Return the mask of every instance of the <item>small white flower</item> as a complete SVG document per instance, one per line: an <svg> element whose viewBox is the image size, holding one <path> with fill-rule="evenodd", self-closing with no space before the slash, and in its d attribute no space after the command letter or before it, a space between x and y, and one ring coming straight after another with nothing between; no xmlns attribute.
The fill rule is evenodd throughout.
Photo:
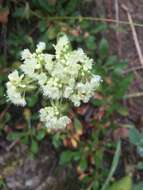
<svg viewBox="0 0 143 190"><path fill-rule="evenodd" d="M64 91L63 97L65 98L69 98L70 96L73 92L73 88L69 87L66 87Z"/></svg>
<svg viewBox="0 0 143 190"><path fill-rule="evenodd" d="M73 64L82 63L84 60L84 55L85 55L82 49L80 48L71 52L68 60L68 64Z"/></svg>
<svg viewBox="0 0 143 190"><path fill-rule="evenodd" d="M68 37L65 35L61 36L58 40L56 45L54 45L54 47L56 51L56 58L59 59L60 58L62 53L66 51L69 47L70 42L69 41Z"/></svg>
<svg viewBox="0 0 143 190"><path fill-rule="evenodd" d="M53 78L58 77L59 78L64 77L64 67L61 63L60 65L60 62L57 62L54 66L54 67L51 73L52 77L55 77Z"/></svg>
<svg viewBox="0 0 143 190"><path fill-rule="evenodd" d="M93 60L92 59L86 58L83 65L83 69L84 71L88 71L92 69Z"/></svg>
<svg viewBox="0 0 143 190"><path fill-rule="evenodd" d="M38 83L42 86L46 83L47 79L48 79L45 73L39 73L41 74L37 74L35 77L38 81Z"/></svg>
<svg viewBox="0 0 143 190"><path fill-rule="evenodd" d="M47 96L52 99L60 99L62 94L61 93L60 89L57 87L59 86L55 87L57 86L52 86L54 85L47 83L49 84L43 85L42 84L43 95L46 96Z"/></svg>
<svg viewBox="0 0 143 190"><path fill-rule="evenodd" d="M79 71L81 67L79 64L71 64L70 66L69 64L68 74L75 78L77 78L79 74Z"/></svg>
<svg viewBox="0 0 143 190"><path fill-rule="evenodd" d="M30 58L32 59L28 59L24 61L24 65L23 63L20 67L23 72L30 77L32 77L36 68L37 68L37 62L36 58Z"/></svg>
<svg viewBox="0 0 143 190"><path fill-rule="evenodd" d="M7 92L8 98L11 102L17 105L21 105L22 106L26 105L26 103L25 99L21 94L20 90L19 90L20 88L23 89L26 87L23 83L22 85L22 80L24 76L24 75L19 76L18 71L16 70L14 71L8 75L9 80L6 84L7 88Z"/></svg>
<svg viewBox="0 0 143 190"><path fill-rule="evenodd" d="M7 82L6 86L7 84L7 91L8 99L14 104L24 106L26 105L26 101L25 100L23 96L22 98L20 91L19 93L17 89L11 82Z"/></svg>
<svg viewBox="0 0 143 190"><path fill-rule="evenodd" d="M102 81L101 76L97 75L93 75L90 82L91 87L95 90L98 86L99 88L99 86Z"/></svg>
<svg viewBox="0 0 143 190"><path fill-rule="evenodd" d="M56 130L59 129L63 129L72 121L66 116L61 116L58 114L56 113L59 113L57 107L46 107L41 109L40 110L40 120L45 123L45 125L48 129L52 129Z"/></svg>
<svg viewBox="0 0 143 190"><path fill-rule="evenodd" d="M8 75L9 80L12 82L19 84L20 83L22 78L23 78L23 75L19 76L19 74L17 70L14 71Z"/></svg>
<svg viewBox="0 0 143 190"><path fill-rule="evenodd" d="M25 49L21 52L21 56L22 60L28 59L32 57L32 55L30 51L28 50L30 49Z"/></svg>
<svg viewBox="0 0 143 190"><path fill-rule="evenodd" d="M77 90L81 93L87 93L85 92L89 89L87 89L88 87L86 83L85 84L80 82L79 84L78 82L76 89L77 87Z"/></svg>
<svg viewBox="0 0 143 190"><path fill-rule="evenodd" d="M37 45L36 53L37 51L37 53L41 52L46 49L46 45L45 42L39 42Z"/></svg>
<svg viewBox="0 0 143 190"><path fill-rule="evenodd" d="M79 107L81 103L80 101L81 101L80 97L76 94L73 94L70 98L70 99L73 103L75 107Z"/></svg>
<svg viewBox="0 0 143 190"><path fill-rule="evenodd" d="M54 65L53 60L54 56L50 54L44 54L45 68L49 73L53 73L52 72Z"/></svg>
<svg viewBox="0 0 143 190"><path fill-rule="evenodd" d="M54 57L54 55L45 53L44 55L44 59L46 63L51 62L52 62L52 60Z"/></svg>
<svg viewBox="0 0 143 190"><path fill-rule="evenodd" d="M66 127L71 121L70 118L67 117L67 116L63 116L58 119L58 125L60 129L61 127L61 129Z"/></svg>

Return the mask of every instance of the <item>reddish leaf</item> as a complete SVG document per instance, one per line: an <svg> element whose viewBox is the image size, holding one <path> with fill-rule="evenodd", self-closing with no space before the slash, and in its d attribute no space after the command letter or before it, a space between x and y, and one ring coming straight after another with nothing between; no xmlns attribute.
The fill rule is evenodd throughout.
<svg viewBox="0 0 143 190"><path fill-rule="evenodd" d="M76 108L76 112L81 115L85 115L85 114L87 111L89 107L88 103L87 105L84 105L80 107Z"/></svg>
<svg viewBox="0 0 143 190"><path fill-rule="evenodd" d="M113 132L113 136L114 140L116 140L120 138L127 138L128 136L129 129L127 128L121 128L123 127L117 129Z"/></svg>
<svg viewBox="0 0 143 190"><path fill-rule="evenodd" d="M2 24L6 24L8 21L9 10L8 9L4 9L0 11L0 23Z"/></svg>

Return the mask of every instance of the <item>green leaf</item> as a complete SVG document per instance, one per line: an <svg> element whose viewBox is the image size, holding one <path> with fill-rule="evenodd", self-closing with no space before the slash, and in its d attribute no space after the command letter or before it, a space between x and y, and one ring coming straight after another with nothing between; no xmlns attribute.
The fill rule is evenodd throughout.
<svg viewBox="0 0 143 190"><path fill-rule="evenodd" d="M75 117L74 120L74 127L78 130L82 129L83 126L82 125L80 121L78 121L80 120Z"/></svg>
<svg viewBox="0 0 143 190"><path fill-rule="evenodd" d="M28 106L31 107L32 107L36 104L38 100L38 96L36 95L32 95L34 96L28 97L26 98Z"/></svg>
<svg viewBox="0 0 143 190"><path fill-rule="evenodd" d="M68 3L65 9L66 13L70 14L71 13L75 10L77 5L78 5L79 1L80 0L68 0Z"/></svg>
<svg viewBox="0 0 143 190"><path fill-rule="evenodd" d="M86 29L90 28L90 22L86 20L81 20L80 25L80 26L82 29Z"/></svg>
<svg viewBox="0 0 143 190"><path fill-rule="evenodd" d="M89 50L93 50L96 49L95 37L93 36L89 36L86 40L86 45Z"/></svg>
<svg viewBox="0 0 143 190"><path fill-rule="evenodd" d="M59 27L57 26L53 26L55 27L52 26L50 27L49 27L47 31L48 39L51 40L55 39L56 38L59 31Z"/></svg>
<svg viewBox="0 0 143 190"><path fill-rule="evenodd" d="M22 7L16 8L15 12L13 13L13 17L24 19L25 17L25 19L29 19L30 17L30 7L28 2L26 2L24 7Z"/></svg>
<svg viewBox="0 0 143 190"><path fill-rule="evenodd" d="M122 73L125 69L127 65L122 63L118 63L118 64L114 66L114 72L116 72L118 74L122 74Z"/></svg>
<svg viewBox="0 0 143 190"><path fill-rule="evenodd" d="M107 40L103 38L100 43L99 46L99 52L102 59L102 57L105 58L108 54L108 52L109 48Z"/></svg>
<svg viewBox="0 0 143 190"><path fill-rule="evenodd" d="M118 181L114 183L112 184L114 185L110 185L112 186L107 189L110 190L132 190L132 180L130 176L127 176Z"/></svg>
<svg viewBox="0 0 143 190"><path fill-rule="evenodd" d="M93 32L96 34L100 32L102 32L106 30L107 28L107 24L103 23L99 23L98 25L97 23L95 28L94 26Z"/></svg>
<svg viewBox="0 0 143 190"><path fill-rule="evenodd" d="M31 151L34 155L35 154L38 152L39 148L38 144L36 140L32 139L31 146Z"/></svg>
<svg viewBox="0 0 143 190"><path fill-rule="evenodd" d="M94 190L98 190L99 188L99 182L98 181L94 181L92 186Z"/></svg>
<svg viewBox="0 0 143 190"><path fill-rule="evenodd" d="M74 125L76 129L81 129L82 127L82 125L80 121L78 121L80 120L75 117L74 120Z"/></svg>
<svg viewBox="0 0 143 190"><path fill-rule="evenodd" d="M134 127L130 129L129 132L129 138L131 143L135 145L138 145L140 140L140 134L138 130Z"/></svg>
<svg viewBox="0 0 143 190"><path fill-rule="evenodd" d="M75 153L71 151L65 151L61 154L60 159L60 163L61 165L70 163L72 160Z"/></svg>
<svg viewBox="0 0 143 190"><path fill-rule="evenodd" d="M111 56L107 59L106 64L106 65L113 66L116 64L119 64L117 63L118 59L117 61L117 56L113 55L114 56Z"/></svg>
<svg viewBox="0 0 143 190"><path fill-rule="evenodd" d="M24 144L29 145L29 136L27 134L23 136L22 137L20 140L21 143Z"/></svg>
<svg viewBox="0 0 143 190"><path fill-rule="evenodd" d="M137 151L140 156L143 157L143 146L141 146L140 143L137 147Z"/></svg>
<svg viewBox="0 0 143 190"><path fill-rule="evenodd" d="M4 119L5 121L5 123L10 121L11 119L11 115L8 111L5 115Z"/></svg>
<svg viewBox="0 0 143 190"><path fill-rule="evenodd" d="M47 26L46 21L43 17L43 19L39 20L38 27L40 31L41 32L45 32L47 30Z"/></svg>
<svg viewBox="0 0 143 190"><path fill-rule="evenodd" d="M0 175L0 188L5 189L6 187L6 183L3 177Z"/></svg>
<svg viewBox="0 0 143 190"><path fill-rule="evenodd" d="M42 11L45 11L52 14L53 13L55 12L55 6L49 4L47 0L36 0L38 1L37 4L38 5L44 10Z"/></svg>
<svg viewBox="0 0 143 190"><path fill-rule="evenodd" d="M128 116L129 112L128 113L128 109L129 108L125 107L122 106L121 108L120 106L118 110L117 108L117 112L122 116Z"/></svg>
<svg viewBox="0 0 143 190"><path fill-rule="evenodd" d="M14 141L20 139L23 135L24 137L25 133L19 132L11 132L7 135L7 139L10 141Z"/></svg>
<svg viewBox="0 0 143 190"><path fill-rule="evenodd" d="M80 161L79 164L81 170L84 171L86 170L88 166L87 159L85 156L82 156Z"/></svg>
<svg viewBox="0 0 143 190"><path fill-rule="evenodd" d="M0 87L0 97L3 97L4 95L4 89L1 85Z"/></svg>
<svg viewBox="0 0 143 190"><path fill-rule="evenodd" d="M142 170L143 170L143 162L139 162L137 165L137 169Z"/></svg>
<svg viewBox="0 0 143 190"><path fill-rule="evenodd" d="M117 76L113 76L117 78L114 78L114 83L115 91L114 98L119 99L121 99L124 95L126 91L127 90L129 85L131 82L133 78L133 76L131 75L129 75L124 78L118 78ZM120 82L119 84L119 80L123 80ZM126 96L125 97L126 99Z"/></svg>
<svg viewBox="0 0 143 190"><path fill-rule="evenodd" d="M36 135L37 140L41 140L44 139L45 135L46 135L46 131L45 130L42 130L38 131L37 137Z"/></svg>
<svg viewBox="0 0 143 190"><path fill-rule="evenodd" d="M138 184L136 184L133 186L133 190L143 190L143 183L142 182Z"/></svg>
<svg viewBox="0 0 143 190"><path fill-rule="evenodd" d="M57 134L54 134L52 139L52 143L56 149L57 148L61 145L61 139L62 141L60 133L56 133Z"/></svg>
<svg viewBox="0 0 143 190"><path fill-rule="evenodd" d="M95 163L97 168L101 168L103 161L102 163L103 159L103 150L102 149L99 149L95 152L94 157Z"/></svg>

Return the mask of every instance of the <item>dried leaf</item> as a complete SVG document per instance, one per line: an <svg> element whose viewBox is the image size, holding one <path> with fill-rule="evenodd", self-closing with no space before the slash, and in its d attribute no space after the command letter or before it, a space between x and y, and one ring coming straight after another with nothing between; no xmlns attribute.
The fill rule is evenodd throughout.
<svg viewBox="0 0 143 190"><path fill-rule="evenodd" d="M6 24L8 21L9 10L7 9L4 9L0 10L0 23L2 24Z"/></svg>
<svg viewBox="0 0 143 190"><path fill-rule="evenodd" d="M85 114L89 108L89 107L88 103L87 105L83 105L83 106L76 108L76 112L81 115L85 115Z"/></svg>
<svg viewBox="0 0 143 190"><path fill-rule="evenodd" d="M128 128L124 128L122 127L117 129L113 132L113 136L114 140L117 140L121 138L125 138L124 139L128 137L129 129Z"/></svg>
<svg viewBox="0 0 143 190"><path fill-rule="evenodd" d="M71 138L71 143L73 148L77 148L78 146L78 145L77 141L73 138Z"/></svg>
<svg viewBox="0 0 143 190"><path fill-rule="evenodd" d="M112 84L112 80L111 77L106 77L105 80L108 85L111 85Z"/></svg>

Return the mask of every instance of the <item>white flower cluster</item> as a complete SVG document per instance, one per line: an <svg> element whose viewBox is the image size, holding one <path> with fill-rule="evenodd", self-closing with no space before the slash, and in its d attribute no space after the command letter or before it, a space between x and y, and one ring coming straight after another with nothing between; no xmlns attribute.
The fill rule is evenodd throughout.
<svg viewBox="0 0 143 190"><path fill-rule="evenodd" d="M54 107L46 107L41 109L40 111L40 115L41 121L45 123L45 125L47 128L52 130L53 129L62 129L66 127L71 121L70 120L67 116L60 116L60 113L56 106L52 106Z"/></svg>
<svg viewBox="0 0 143 190"><path fill-rule="evenodd" d="M7 84L7 93L9 98L14 104L21 105L26 105L25 95L28 85L38 85L43 95L53 102L54 101L63 101L72 102L75 106L79 106L82 102L86 103L93 96L95 91L99 85L101 80L101 77L92 73L93 60L88 57L83 51L82 49L72 50L69 40L66 35L62 35L58 40L56 45L54 45L55 51L55 55L44 53L46 46L45 42L40 42L37 46L36 50L33 54L27 49L24 50L21 55L23 63L20 68L23 73L20 77L17 70L9 75L9 81ZM60 108L57 109L53 106L49 107L46 107L40 110L40 117L41 121L45 123L47 128L53 129L54 128L64 128L69 122L69 118L66 116L62 116L60 112ZM27 81L26 85L23 81Z"/></svg>
<svg viewBox="0 0 143 190"><path fill-rule="evenodd" d="M19 76L18 72L16 69L15 71L10 74L9 73L8 79L9 77L9 82L7 82L7 94L11 102L13 102L15 104L24 106L25 104L26 106L26 100L25 102L24 93L22 96L22 92L21 93L20 90L21 88L21 91L23 90L27 87L26 86L25 84L22 84L22 80L24 76L24 75Z"/></svg>

